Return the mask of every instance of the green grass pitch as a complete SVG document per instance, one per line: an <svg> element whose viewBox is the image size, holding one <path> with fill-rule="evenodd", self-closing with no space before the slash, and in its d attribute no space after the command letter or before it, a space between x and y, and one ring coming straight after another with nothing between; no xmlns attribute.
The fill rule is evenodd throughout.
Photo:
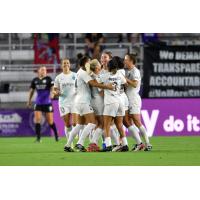
<svg viewBox="0 0 200 200"><path fill-rule="evenodd" d="M71 153L67 153L63 151L63 147L65 143L65 138L62 138L57 144L53 138L47 138L49 137L42 138L42 143L34 143L34 138L30 137L24 138L0 138L0 166L177 166L187 166L200 165L200 137L194 137L155 137L151 138L151 142L153 145L153 150L150 152L123 152L91 153L87 152L85 153L77 152ZM130 148L133 143L132 138L129 138Z"/></svg>

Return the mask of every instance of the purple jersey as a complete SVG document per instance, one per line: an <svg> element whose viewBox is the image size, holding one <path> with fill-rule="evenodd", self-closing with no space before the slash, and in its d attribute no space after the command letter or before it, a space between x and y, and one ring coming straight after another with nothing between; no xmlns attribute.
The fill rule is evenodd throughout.
<svg viewBox="0 0 200 200"><path fill-rule="evenodd" d="M32 80L30 88L35 89L36 89L37 93L37 95L35 103L38 105L40 105L51 104L50 93L52 85L53 87L53 82L51 78L52 77L47 76L41 79L37 77Z"/></svg>

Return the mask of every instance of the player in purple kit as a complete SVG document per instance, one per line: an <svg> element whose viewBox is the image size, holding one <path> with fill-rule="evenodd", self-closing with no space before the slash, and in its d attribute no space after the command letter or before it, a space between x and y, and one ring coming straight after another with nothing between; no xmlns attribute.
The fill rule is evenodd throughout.
<svg viewBox="0 0 200 200"><path fill-rule="evenodd" d="M41 126L42 112L44 112L46 116L47 121L53 131L55 136L55 140L58 141L58 135L56 126L53 119L53 109L51 99L51 91L53 88L53 82L50 76L47 76L47 71L45 66L41 66L38 70L38 77L36 77L32 80L30 88L28 101L27 104L28 107L31 107L32 98L36 89L37 93L37 96L35 101L34 110L34 115L35 129L37 137L36 142L41 142Z"/></svg>

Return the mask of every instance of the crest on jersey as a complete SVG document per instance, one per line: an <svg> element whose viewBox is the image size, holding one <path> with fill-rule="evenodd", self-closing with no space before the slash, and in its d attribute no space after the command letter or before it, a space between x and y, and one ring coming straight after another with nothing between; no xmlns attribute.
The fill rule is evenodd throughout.
<svg viewBox="0 0 200 200"><path fill-rule="evenodd" d="M42 82L42 83L46 83L46 79L45 78Z"/></svg>
<svg viewBox="0 0 200 200"><path fill-rule="evenodd" d="M74 76L72 76L72 80L75 80L77 78Z"/></svg>

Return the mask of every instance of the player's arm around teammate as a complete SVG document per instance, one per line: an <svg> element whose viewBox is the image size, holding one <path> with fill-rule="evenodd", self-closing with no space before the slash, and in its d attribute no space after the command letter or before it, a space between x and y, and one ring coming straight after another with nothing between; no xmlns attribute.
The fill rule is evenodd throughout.
<svg viewBox="0 0 200 200"><path fill-rule="evenodd" d="M94 114L93 109L90 104L91 102L91 92L89 86L94 87L98 87L104 89L113 89L113 86L110 84L106 85L99 83L95 80L93 80L89 74L90 72L90 66L89 61L91 60L87 57L83 57L80 61L80 68L78 72L77 73L76 87L77 93L75 101L76 110L78 115L79 115L79 120L76 126L72 131L69 138L68 142L65 146L65 151L71 152L72 150L69 145L73 140L77 134L77 130L79 125L79 121L81 122L83 118L86 125L83 130L81 135L76 145L75 146L76 149L80 151L86 151L84 144L85 140L90 133L91 132L95 129L96 125L95 115Z"/></svg>

